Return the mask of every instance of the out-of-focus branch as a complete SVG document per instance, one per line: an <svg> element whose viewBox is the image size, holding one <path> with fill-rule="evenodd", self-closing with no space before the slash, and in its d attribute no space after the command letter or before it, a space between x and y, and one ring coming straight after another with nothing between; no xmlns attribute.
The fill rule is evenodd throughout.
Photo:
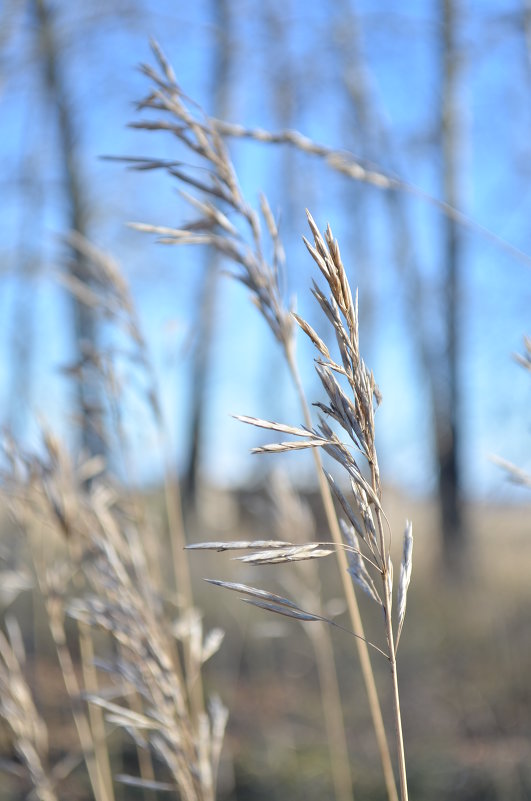
<svg viewBox="0 0 531 801"><path fill-rule="evenodd" d="M461 442L459 365L461 345L460 316L460 298L462 255L462 242L461 233L454 219L447 217L443 225L444 273L445 383L440 413L436 420L436 443L439 472L439 489L444 555L450 574L454 574L457 567L462 564L465 535L460 497L461 483L459 451ZM441 58L441 98L440 141L442 160L442 183L445 200L452 208L460 201L460 163L462 139L461 116L458 99L461 61L457 43L459 19L458 7L453 0L442 0L440 10L442 21Z"/></svg>
<svg viewBox="0 0 531 801"><path fill-rule="evenodd" d="M250 128L215 118L212 122L221 135L229 137L250 139L269 144L288 144L308 154L323 159L330 168L354 180L369 184L379 189L400 191L431 205L459 225L475 233L506 252L519 261L531 268L531 256L450 204L431 195L417 186L379 169L376 165L365 163L348 151L335 149L316 142L296 130L286 130L274 132L260 128Z"/></svg>
<svg viewBox="0 0 531 801"><path fill-rule="evenodd" d="M205 255L205 260L199 293L195 325L202 335L196 338L193 357L189 430L190 434L184 481L184 504L191 509L197 509L196 498L201 476L201 453L206 414L208 409L207 396L208 382L211 375L211 358L216 322L216 301L219 273L219 254L213 249L208 249ZM229 77L233 44L230 40L231 15L229 3L225 0L213 0L213 8L216 24L216 44L214 50L212 71L213 79L213 107L217 115L225 115L228 110L230 84Z"/></svg>
<svg viewBox="0 0 531 801"><path fill-rule="evenodd" d="M37 25L37 33L43 76L56 122L59 142L58 155L64 178L64 192L68 207L68 228L84 237L88 236L89 210L85 181L80 168L79 143L79 133L76 129L73 105L60 62L60 50L53 13L46 0L33 0L33 10ZM105 439L102 427L102 414L96 384L90 380L90 375L85 374L78 381L78 401L81 430L81 445L90 455L103 453ZM96 326L90 307L73 299L75 348L81 356L84 348L93 346L96 336ZM89 283L86 261L80 252L72 251L68 269L71 276L82 283Z"/></svg>

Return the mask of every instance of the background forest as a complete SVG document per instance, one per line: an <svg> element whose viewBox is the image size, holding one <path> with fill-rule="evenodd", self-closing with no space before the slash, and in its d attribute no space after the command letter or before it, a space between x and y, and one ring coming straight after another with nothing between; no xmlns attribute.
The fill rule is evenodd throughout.
<svg viewBox="0 0 531 801"><path fill-rule="evenodd" d="M4 0L0 10L0 148L3 213L0 219L0 422L2 426L0 546L0 716L0 799L125 798L239 799L393 798L384 780L352 641L336 629L324 640L319 623L296 623L241 604L202 582L204 576L261 585L252 567L240 568L218 554L184 554L183 545L206 540L330 540L310 452L250 455L277 435L234 420L240 414L300 427L305 421L290 363L248 264L272 264L278 296L330 343L333 326L324 327L310 289L317 272L301 239L308 236L307 208L321 231L331 223L352 289L359 288L360 351L384 398L376 413L377 444L387 515L399 533L409 518L416 536L413 578L399 657L410 797L426 799L531 799L531 633L529 622L531 391L530 364L531 243L530 239L531 7L526 1L408 3L212 0L195 2ZM190 726L178 753L209 753L210 777L170 761L172 738L153 713L158 695L119 650L136 653L153 636L158 690L169 660L181 665ZM268 589L291 594L342 624L346 607L332 563L317 572L267 568ZM314 370L312 342L298 332L296 355L307 398L322 404L323 386ZM208 748L202 739L203 696L220 697L229 714L215 791L224 712L214 704ZM139 701L118 709L107 676L135 686ZM393 728L384 667L373 665L386 727ZM160 100L172 80L174 70L179 109ZM378 617L362 597L359 605L371 628ZM153 763L142 732L156 730ZM146 575L143 600L134 581ZM176 640L165 652L167 631Z"/></svg>

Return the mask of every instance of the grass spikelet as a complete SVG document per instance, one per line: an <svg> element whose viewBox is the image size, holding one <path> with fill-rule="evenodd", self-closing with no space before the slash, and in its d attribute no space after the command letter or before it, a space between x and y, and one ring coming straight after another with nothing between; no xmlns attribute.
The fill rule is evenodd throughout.
<svg viewBox="0 0 531 801"><path fill-rule="evenodd" d="M351 549L348 554L349 566L349 573L361 589L379 605L383 605L375 585L365 565L364 559L361 552L359 542L353 527L341 520L342 528L346 541L351 545Z"/></svg>
<svg viewBox="0 0 531 801"><path fill-rule="evenodd" d="M403 544L403 552L398 590L398 626L396 640L396 648L398 646L406 611L407 593L411 578L412 566L413 536L411 521L407 521L404 533Z"/></svg>

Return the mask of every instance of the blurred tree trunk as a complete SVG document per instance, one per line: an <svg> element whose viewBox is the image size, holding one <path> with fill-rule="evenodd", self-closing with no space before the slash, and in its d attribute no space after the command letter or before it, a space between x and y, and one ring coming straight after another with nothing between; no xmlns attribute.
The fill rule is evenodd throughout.
<svg viewBox="0 0 531 801"><path fill-rule="evenodd" d="M59 146L58 151L59 163L63 173L65 197L68 209L68 227L73 231L87 238L89 217L87 194L81 170L78 149L79 137L76 128L74 110L61 64L60 49L53 12L45 0L33 0L33 8L36 21L40 61L52 112L55 118ZM76 357L79 366L77 387L81 434L81 445L84 451L91 455L104 453L104 445L102 413L97 380L91 367L95 355L96 323L93 310L73 297L74 336ZM68 268L72 278L84 283L90 282L90 275L85 258L77 252L71 250Z"/></svg>
<svg viewBox="0 0 531 801"><path fill-rule="evenodd" d="M264 82L264 105L268 104L272 117L272 126L281 130L293 128L296 117L298 98L297 64L293 57L293 0L286 0L281 4L273 0L265 0L259 4L259 20L262 26L264 40L267 44L262 55L262 68L266 78ZM272 193L268 198L280 232L280 238L284 248L289 245L290 238L297 229L295 221L303 209L301 199L310 189L312 175L309 169L304 171L303 180L297 162L299 155L296 151L286 147L280 147L270 154L268 161L276 177L274 185L270 185L266 191ZM284 355L280 349L264 342L265 351L259 380L261 396L268 399L271 419L284 419L286 415L287 401L293 391L291 379L285 367ZM265 461L252 473L257 480L269 483L271 467ZM300 277L293 270L289 277L290 290L298 294ZM287 276L280 264L279 284L283 291L287 291ZM275 391L271 392L271 375L275 375ZM291 265L296 268L296 260Z"/></svg>
<svg viewBox="0 0 531 801"><path fill-rule="evenodd" d="M216 297L218 285L219 258L214 249L208 249L198 298L195 345L193 355L191 390L190 436L184 478L184 502L187 510L195 508L201 477L201 452L208 409L208 383L212 372L211 364L216 314ZM212 11L217 35L212 68L213 89L212 116L223 118L228 117L231 53L231 37L230 0L213 0Z"/></svg>
<svg viewBox="0 0 531 801"><path fill-rule="evenodd" d="M458 290L459 234L456 222L447 217L443 218L445 241L444 341L440 347L435 344L430 333L430 312L425 312L427 288L423 286L420 267L417 262L413 237L408 222L404 196L398 191L387 191L383 197L387 205L396 263L401 275L411 315L417 322L411 333L430 389L434 437L434 454L438 477L438 502L440 518L442 548L447 566L454 571L460 564L465 542L460 499L460 476L458 456L459 439L458 420L459 381ZM360 23L351 0L342 0L338 7L340 15L340 26L337 37L339 52L343 51L345 88L354 108L363 143L368 137L372 143L372 151L362 155L379 162L384 154L393 161L393 137L386 127L373 102L362 56ZM443 27L441 68L442 106L440 131L445 201L458 208L459 199L458 177L459 137L459 116L457 104L458 68L455 40L455 11L451 2L442 1Z"/></svg>
<svg viewBox="0 0 531 801"><path fill-rule="evenodd" d="M41 255L38 251L39 234L42 230L42 212L44 197L43 187L39 177L37 160L29 147L24 146L24 156L22 160L20 182L24 200L20 223L19 241L15 256L15 266L17 278L16 289L11 317L11 351L7 418L8 426L16 438L20 438L24 432L32 396L34 372L35 324L36 302L35 284L41 265ZM33 236L28 237L28 220L30 218ZM31 131L30 127L26 125L24 130Z"/></svg>
<svg viewBox="0 0 531 801"><path fill-rule="evenodd" d="M439 471L438 482L445 563L451 572L460 566L464 557L465 533L462 513L460 492L461 476L459 458L461 428L459 414L459 367L460 345L459 314L459 272L461 265L461 238L457 223L446 215L443 220L445 272L444 304L446 343L446 386L441 388L440 407L436 416L436 442ZM441 60L442 74L441 111L441 141L444 201L454 208L460 208L459 186L460 118L458 103L459 57L456 44L457 26L457 7L454 0L441 0L442 30L442 47Z"/></svg>
<svg viewBox="0 0 531 801"><path fill-rule="evenodd" d="M339 69L348 104L345 116L344 137L347 148L364 160L375 161L382 155L380 128L373 110L373 104L366 65L363 60L361 40L362 32L356 5L350 0L339 0L336 7L336 16L333 23L333 40L337 45L336 50L339 61ZM370 346L374 340L375 282L373 278L370 227L370 199L367 187L353 181L347 181L345 187L345 208L352 209L345 239L349 253L353 254L356 284L360 294L360 328L364 341Z"/></svg>
<svg viewBox="0 0 531 801"><path fill-rule="evenodd" d="M531 0L523 0L522 11L522 23L527 59L527 65L528 73L531 73Z"/></svg>

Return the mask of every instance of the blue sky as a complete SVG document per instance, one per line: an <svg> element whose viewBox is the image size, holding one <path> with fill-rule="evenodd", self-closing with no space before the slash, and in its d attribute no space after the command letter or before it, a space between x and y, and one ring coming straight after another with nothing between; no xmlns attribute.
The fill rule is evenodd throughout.
<svg viewBox="0 0 531 801"><path fill-rule="evenodd" d="M156 37L168 56L186 93L210 109L215 35L213 3L124 3L97 14L98 4L57 4L62 53L79 125L82 166L93 213L92 240L112 251L128 276L156 370L167 422L166 449L182 465L186 448L193 317L202 268L198 252L158 246L151 238L125 228L129 219L176 226L188 214L168 177L134 173L99 158L102 154L176 156L174 141L125 127L135 116L134 103L148 90L136 64L152 60L147 37ZM437 198L441 195L440 160L436 139L439 103L438 47L440 28L436 3L411 3L399 14L394 3L358 3L365 77L371 92L372 116L387 128L390 146L383 148L377 136L361 136L342 83L340 3L262 3L231 1L234 41L228 118L250 126L282 128L274 102L274 87L292 78L293 127L325 144L355 151ZM306 232L304 209L308 204L320 226L330 221L367 317L361 345L385 395L378 417L383 476L407 490L421 492L434 488L427 389L410 336L418 321L407 304L391 238L389 213L382 191L351 185L308 157L295 153L287 188L285 151L250 143L230 143L245 196L253 205L264 190L283 221L288 287L301 313L319 325L308 287L314 269L300 239ZM13 332L18 330L21 298L29 333L33 327L32 396L25 415L24 438L34 443L38 440L37 420L44 418L69 437L73 393L57 369L71 358L69 304L52 274L63 267L58 235L65 230L65 216L54 129L39 81L32 22L26 13L17 20L1 61L4 73L0 97L3 131L0 152L4 178L0 244L4 267L0 277L0 403L6 414L10 406ZM488 453L498 453L529 469L531 458L531 382L510 358L530 331L531 267L476 232L464 229L461 279L463 460L466 489L484 497L510 495L500 471L488 462ZM465 59L462 75L462 207L468 216L530 254L530 68L516 3L462 3L461 42ZM261 435L235 422L229 415L241 413L301 422L280 354L241 286L224 277L218 284L217 327L209 389L207 475L222 484L242 480L258 468L248 451ZM424 309L436 333L442 272L441 214L427 202L407 197L405 207L426 291ZM163 459L145 409L136 400L126 404L135 476L155 481ZM312 373L310 351L300 342L304 378L311 396L320 392ZM21 241L38 268L34 278L20 277ZM273 40L261 10L268 7L280 23L282 42ZM21 188L21 176L34 187L33 202ZM304 456L294 455L298 473L306 464Z"/></svg>

